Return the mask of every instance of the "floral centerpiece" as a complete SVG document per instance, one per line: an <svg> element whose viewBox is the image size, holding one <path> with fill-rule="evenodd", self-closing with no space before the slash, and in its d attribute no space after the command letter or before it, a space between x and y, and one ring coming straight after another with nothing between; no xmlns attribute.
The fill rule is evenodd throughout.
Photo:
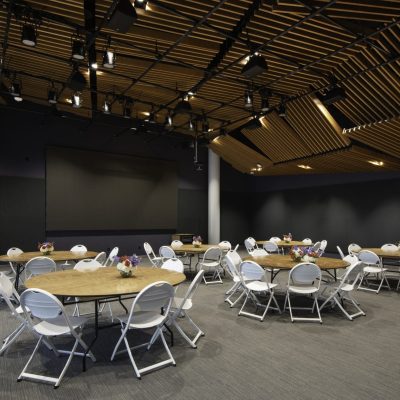
<svg viewBox="0 0 400 400"><path fill-rule="evenodd" d="M202 244L202 239L200 235L198 236L193 236L192 246L193 245L195 247L200 247Z"/></svg>
<svg viewBox="0 0 400 400"><path fill-rule="evenodd" d="M114 257L117 262L118 260L117 269L123 278L131 277L132 276L136 266L139 264L140 260L139 256L138 258L135 254L131 256Z"/></svg>
<svg viewBox="0 0 400 400"><path fill-rule="evenodd" d="M301 261L303 256L305 255L304 251L301 247L295 246L293 246L290 251L289 254L291 257L293 261Z"/></svg>
<svg viewBox="0 0 400 400"><path fill-rule="evenodd" d="M41 243L38 243L38 250L44 255L50 255L53 250L54 252L54 242L45 242Z"/></svg>
<svg viewBox="0 0 400 400"><path fill-rule="evenodd" d="M311 248L313 247L308 247L303 249L304 254L302 258L302 261L307 262L315 263L317 258L319 257L317 252L316 252Z"/></svg>
<svg viewBox="0 0 400 400"><path fill-rule="evenodd" d="M286 234L283 235L283 239L286 243L290 243L292 240L292 234L290 233Z"/></svg>

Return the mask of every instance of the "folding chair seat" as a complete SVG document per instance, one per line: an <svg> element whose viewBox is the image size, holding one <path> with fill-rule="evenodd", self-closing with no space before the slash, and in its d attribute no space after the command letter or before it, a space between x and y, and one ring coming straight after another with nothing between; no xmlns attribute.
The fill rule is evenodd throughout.
<svg viewBox="0 0 400 400"><path fill-rule="evenodd" d="M274 295L274 288L278 285L274 283L270 283L265 280L265 270L254 261L243 261L240 265L240 275L241 283L244 289L246 296L245 300L238 314L239 316L243 315L258 319L262 322L269 309L270 308L282 313ZM258 308L264 308L264 312L260 315L246 311L244 311L246 304L250 299L256 307L256 312ZM262 293L267 294L269 298L266 304L262 304L259 295ZM272 300L276 307L270 307Z"/></svg>
<svg viewBox="0 0 400 400"><path fill-rule="evenodd" d="M322 320L318 303L318 293L320 288L321 278L321 269L315 264L306 262L298 264L289 271L288 283L286 293L284 308L285 311L288 304L289 312L290 312L291 322L298 321L314 321L322 323ZM291 294L313 296L314 301L312 307L292 307L290 296ZM309 310L313 313L315 308L319 317L316 318L312 317L293 317L293 310Z"/></svg>
<svg viewBox="0 0 400 400"><path fill-rule="evenodd" d="M169 313L174 295L174 288L169 283L160 281L149 285L142 290L137 296L133 302L129 315L118 318L121 324L121 335L114 349L110 360L113 361L116 355L127 351L136 375L139 380L142 374L167 365L177 365L167 345L163 332L163 328L166 321L169 317ZM139 369L133 355L132 351L146 346L148 351L159 336L168 355L167 359ZM133 347L131 347L127 337L129 332L144 329L155 329L150 341ZM118 350L123 341L126 349L119 351Z"/></svg>
<svg viewBox="0 0 400 400"><path fill-rule="evenodd" d="M74 355L85 356L91 357L92 361L97 361L82 338L82 330L87 319L83 317L68 316L61 302L53 295L41 289L27 289L21 296L21 305L27 321L31 328L39 337L39 339L30 358L17 379L18 382L24 379L50 383L54 384L55 388L59 387L60 383L68 368ZM66 354L70 354L59 376L53 377L26 372L42 342L50 344L55 355ZM52 338L65 335L72 336L75 340L73 347L70 351L57 349L52 342ZM82 347L84 352L76 352L78 344ZM29 311L35 319L34 321L30 318Z"/></svg>

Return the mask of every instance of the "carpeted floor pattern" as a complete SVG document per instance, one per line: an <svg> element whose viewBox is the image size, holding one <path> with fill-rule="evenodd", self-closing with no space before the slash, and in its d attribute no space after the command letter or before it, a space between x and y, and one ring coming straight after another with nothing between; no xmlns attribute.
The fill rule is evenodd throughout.
<svg viewBox="0 0 400 400"><path fill-rule="evenodd" d="M224 293L231 285L227 276L223 285L200 286L190 315L207 334L199 340L197 349L191 349L177 333L172 351L177 363L176 367L170 366L145 375L138 381L127 355L120 355L111 363L110 356L120 332L118 327L102 330L93 350L98 362L87 361L87 372L82 372L80 357L74 359L59 389L55 390L51 385L26 381L17 383L16 379L30 355L36 341L32 334L26 332L5 355L0 358L0 400L33 400L54 399L58 400L105 399L119 400L204 399L255 399L284 400L288 399L349 400L371 399L398 400L400 392L400 292L384 290L379 294L358 291L356 296L367 315L350 322L337 310L324 310L322 323L290 322L289 314L268 313L264 322L237 315L238 307L231 309L224 301ZM43 346L34 362L35 372L53 374L59 371L62 359L58 359ZM165 357L158 342L149 352L138 350L135 356L140 366ZM3 337L16 326L5 303L0 302L0 336ZM278 302L283 305L283 291L288 273L281 272L278 277L280 284ZM148 333L130 336L133 344L148 339ZM93 338L93 329L89 322L83 338L88 342ZM72 340L58 339L54 342L64 348L71 348ZM112 307L116 314L123 314L123 309L115 302ZM183 283L179 289L180 293L184 293L189 283ZM82 310L91 311L91 304L86 304ZM106 311L101 320L107 324Z"/></svg>

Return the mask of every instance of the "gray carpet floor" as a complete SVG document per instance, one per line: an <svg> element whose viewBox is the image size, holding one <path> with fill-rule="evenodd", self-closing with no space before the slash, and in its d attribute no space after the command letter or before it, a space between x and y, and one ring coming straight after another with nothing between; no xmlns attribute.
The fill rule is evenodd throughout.
<svg viewBox="0 0 400 400"><path fill-rule="evenodd" d="M270 399L366 400L375 399L396 400L400 395L400 292L383 290L379 295L367 292L357 292L356 296L367 315L350 322L338 311L323 311L323 325L316 323L290 322L289 314L268 313L264 322L237 315L238 308L231 309L224 301L224 292L231 286L227 276L223 285L200 286L195 299L195 304L190 314L206 334L199 340L197 349L191 349L177 333L172 351L177 363L176 367L170 366L143 376L141 380L137 380L127 355L122 355L110 362L110 356L120 332L117 327L101 331L93 350L97 358L97 363L87 362L87 371L82 373L80 357L74 359L59 389L55 390L50 385L25 381L17 383L16 379L33 349L35 338L27 332L0 360L0 399L9 400L63 399L67 400L90 399L126 400L135 398L143 400L158 399ZM43 346L34 363L35 372L52 374L58 372L61 361ZM16 324L9 314L7 307L3 301L0 305L0 336L4 337ZM165 356L158 343L150 352L138 351L136 359L141 366ZM89 323L83 337L88 343L93 336L93 329ZM133 344L150 337L146 333L131 336ZM71 339L62 339L54 342L64 348L71 346ZM282 291L288 275L282 272L278 277ZM116 302L113 306L114 313L120 314L124 311ZM189 283L185 283L179 289L183 294ZM279 304L283 305L283 295L278 295ZM91 307L89 303L82 308L89 311ZM108 320L104 314L104 324Z"/></svg>

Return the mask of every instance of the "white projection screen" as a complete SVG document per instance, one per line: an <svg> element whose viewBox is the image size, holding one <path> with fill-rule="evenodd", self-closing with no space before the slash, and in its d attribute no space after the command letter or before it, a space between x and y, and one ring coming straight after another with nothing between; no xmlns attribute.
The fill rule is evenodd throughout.
<svg viewBox="0 0 400 400"><path fill-rule="evenodd" d="M46 231L84 230L175 230L177 225L177 167L175 162L140 158L131 156L55 147L48 147L46 161Z"/></svg>

